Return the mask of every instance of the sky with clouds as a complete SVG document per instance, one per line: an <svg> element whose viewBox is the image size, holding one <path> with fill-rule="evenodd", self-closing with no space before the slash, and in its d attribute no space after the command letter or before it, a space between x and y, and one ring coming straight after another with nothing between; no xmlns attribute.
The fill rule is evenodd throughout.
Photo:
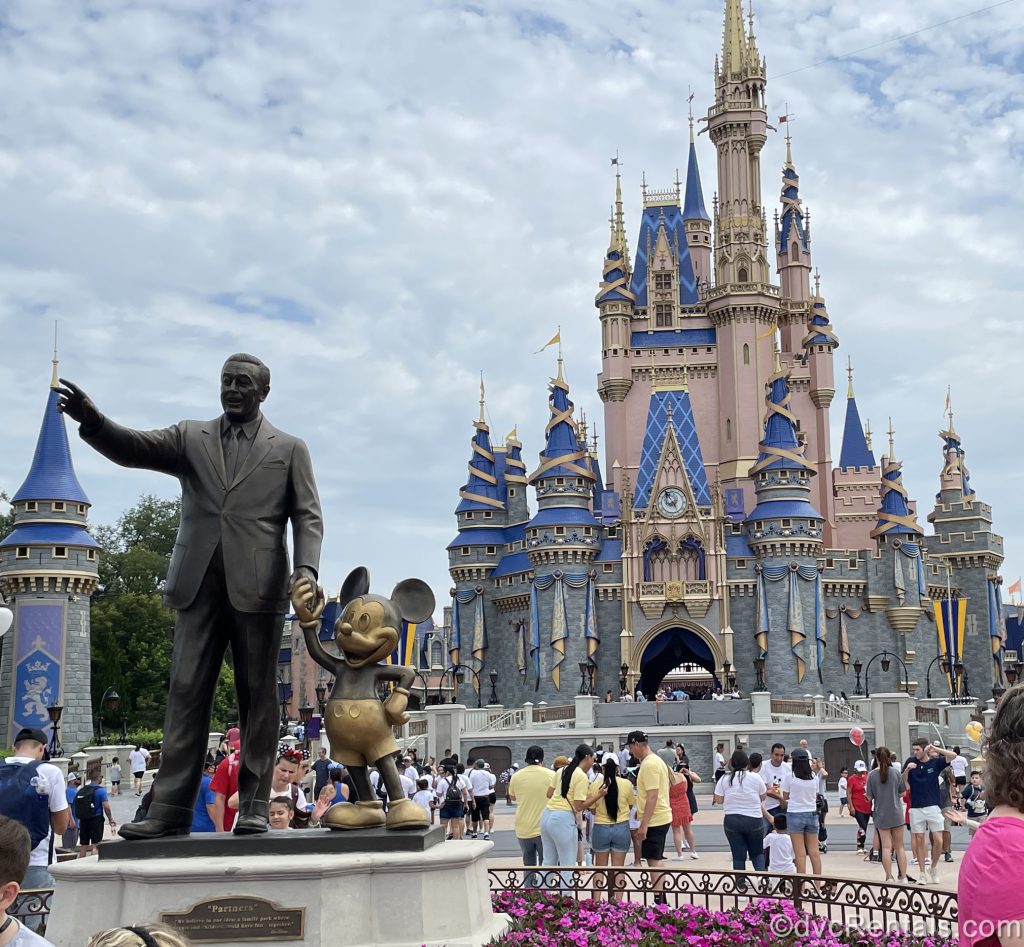
<svg viewBox="0 0 1024 947"><path fill-rule="evenodd" d="M447 599L447 555L484 370L489 419L498 438L517 424L531 470L541 446L554 353L532 354L561 324L572 397L598 423L599 326L592 302L601 270L613 184L608 156L621 153L631 242L635 246L642 169L653 187L667 186L686 161L688 90L700 115L713 99L712 67L721 39L722 0L597 0L535 4L158 0L153 2L17 0L0 9L0 327L4 357L0 489L16 490L28 468L46 394L54 319L60 323L61 369L121 423L147 428L217 413L218 370L225 355L242 348L264 357L274 372L267 417L310 443L325 509L324 581L333 591L354 564L368 564L380 592L407 575L420 575ZM760 0L755 8L758 44L768 63L769 116L790 112L802 197L812 213L813 252L841 346L836 358L853 357L860 410L878 433L892 414L907 487L925 512L937 487L943 403L948 382L975 487L1007 540L1007 581L1024 571L1022 471L1018 469L1024 300L1020 257L1024 167L1023 0L1017 0L851 57L803 68L975 10L960 0L877 4ZM174 496L178 485L163 476L116 468L74 440L74 457L97 522L111 522L143 492ZM777 195L785 142L775 136L762 153L764 194ZM714 152L704 136L697 143L710 207ZM844 390L839 383L832 429L841 430Z"/></svg>

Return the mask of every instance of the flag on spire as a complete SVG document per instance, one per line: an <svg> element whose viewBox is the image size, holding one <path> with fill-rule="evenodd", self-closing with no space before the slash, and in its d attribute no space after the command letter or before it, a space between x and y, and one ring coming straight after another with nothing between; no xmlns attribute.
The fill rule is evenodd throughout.
<svg viewBox="0 0 1024 947"><path fill-rule="evenodd" d="M560 332L560 328L548 342L543 345L535 354L539 354L552 345L561 343Z"/></svg>

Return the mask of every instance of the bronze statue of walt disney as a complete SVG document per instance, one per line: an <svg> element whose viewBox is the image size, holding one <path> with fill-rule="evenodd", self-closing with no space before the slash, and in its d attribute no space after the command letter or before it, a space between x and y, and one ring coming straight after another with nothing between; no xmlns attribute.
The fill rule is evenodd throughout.
<svg viewBox="0 0 1024 947"><path fill-rule="evenodd" d="M406 711L410 687L415 677L413 668L380 663L397 645L401 620L415 623L426 620L433 612L435 599L428 585L420 579L406 579L397 584L390 598L369 593L369 573L362 566L349 573L338 596L342 611L334 626L335 641L343 656L337 658L325 651L317 635L325 602L323 590L303 578L292 589L292 601L300 621L309 655L335 677L334 689L327 704L324 723L333 758L346 765L356 792L351 805L335 804L326 813L322 824L337 830L371 828L412 829L430 826L430 818L421 807L405 796L395 760L398 748L392 727L409 721ZM368 766L377 767L390 801L386 816L369 780ZM396 685L385 701L377 697L377 685L386 680Z"/></svg>

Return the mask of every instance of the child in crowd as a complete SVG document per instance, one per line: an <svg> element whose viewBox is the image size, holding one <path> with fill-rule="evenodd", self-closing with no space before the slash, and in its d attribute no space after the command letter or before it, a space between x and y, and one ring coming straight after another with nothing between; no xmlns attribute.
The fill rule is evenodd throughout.
<svg viewBox="0 0 1024 947"><path fill-rule="evenodd" d="M120 795L120 788L122 772L118 757L114 756L108 770L108 776L112 794L116 795Z"/></svg>
<svg viewBox="0 0 1024 947"><path fill-rule="evenodd" d="M148 925L108 929L97 933L89 941L87 947L189 947L190 941L183 935L163 925Z"/></svg>
<svg viewBox="0 0 1024 947"><path fill-rule="evenodd" d="M981 772L973 771L970 776L970 783L964 787L961 793L961 798L966 805L965 820L952 820L962 824L967 824L969 828L969 836L973 837L977 828L987 815L988 809ZM952 819L952 814L948 817Z"/></svg>
<svg viewBox="0 0 1024 947"><path fill-rule="evenodd" d="M796 870L793 845L787 830L788 824L786 814L781 812L774 815L772 831L764 838L765 855L767 870L773 873L795 874Z"/></svg>
<svg viewBox="0 0 1024 947"><path fill-rule="evenodd" d="M292 823L295 813L294 804L290 796L281 795L271 798L268 816L270 830L288 830L292 828Z"/></svg>
<svg viewBox="0 0 1024 947"><path fill-rule="evenodd" d="M435 803L434 796L430 789L430 780L426 777L419 777L416 783L417 788L412 797L413 802L417 803L431 819L431 824L433 824Z"/></svg>
<svg viewBox="0 0 1024 947"><path fill-rule="evenodd" d="M839 802L840 806L838 815L841 816L845 815L844 810L849 808L847 793L848 779L848 770L844 766L840 771L838 783Z"/></svg>
<svg viewBox="0 0 1024 947"><path fill-rule="evenodd" d="M16 943L18 947L54 947L51 943L30 930L13 917L6 913L20 891L20 884L27 871L31 847L31 840L28 830L18 822L0 815L0 943Z"/></svg>

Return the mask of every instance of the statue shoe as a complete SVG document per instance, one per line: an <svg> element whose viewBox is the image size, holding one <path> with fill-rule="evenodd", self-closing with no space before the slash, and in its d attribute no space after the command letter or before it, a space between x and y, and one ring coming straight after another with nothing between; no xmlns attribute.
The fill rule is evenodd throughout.
<svg viewBox="0 0 1024 947"><path fill-rule="evenodd" d="M254 835L268 833L268 820L264 815L251 812L243 815L239 815L234 824L233 830L233 834L240 835Z"/></svg>
<svg viewBox="0 0 1024 947"><path fill-rule="evenodd" d="M156 818L148 818L139 822L125 824L120 827L118 833L121 837L127 840L145 840L176 836L187 836L190 832L190 825L178 825Z"/></svg>
<svg viewBox="0 0 1024 947"><path fill-rule="evenodd" d="M430 818L421 806L409 799L403 799L390 804L388 810L386 818L386 828L391 829L413 829L430 826Z"/></svg>
<svg viewBox="0 0 1024 947"><path fill-rule="evenodd" d="M347 804L336 804L329 808L322 821L328 828L345 830L380 827L385 825L385 818L382 802L367 801Z"/></svg>

